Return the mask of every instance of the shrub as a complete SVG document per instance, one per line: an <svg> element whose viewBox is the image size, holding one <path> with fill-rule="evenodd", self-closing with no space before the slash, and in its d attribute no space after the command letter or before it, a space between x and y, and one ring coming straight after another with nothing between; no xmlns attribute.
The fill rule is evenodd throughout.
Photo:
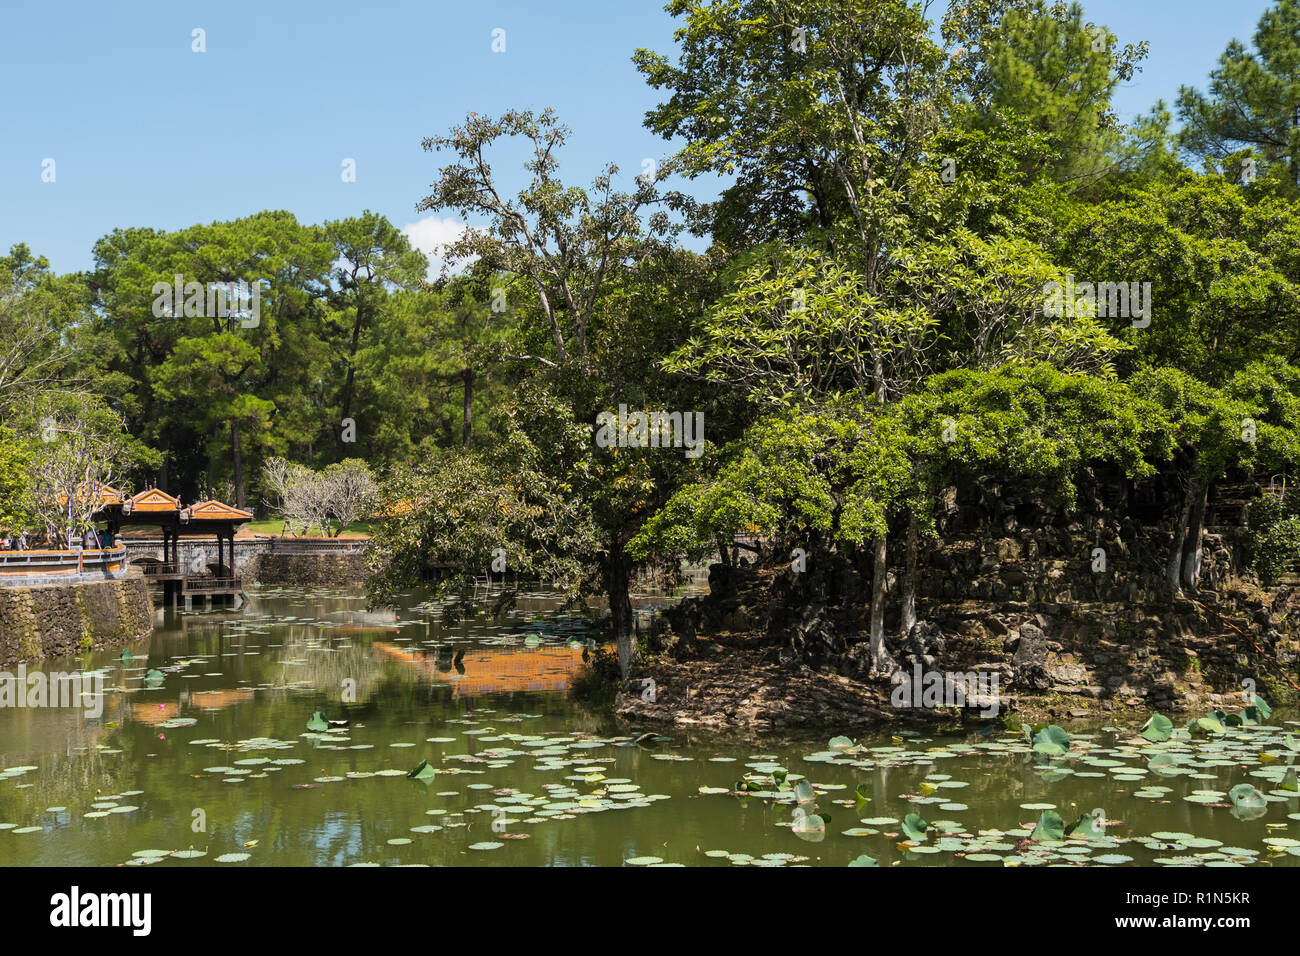
<svg viewBox="0 0 1300 956"><path fill-rule="evenodd" d="M584 653L585 666L574 678L571 689L573 698L595 708L611 708L622 681L621 670L617 653L613 649L601 647L593 653Z"/></svg>
<svg viewBox="0 0 1300 956"><path fill-rule="evenodd" d="M1251 503L1247 516L1248 533L1245 541L1244 556L1248 565L1254 569L1263 585L1273 585L1300 555L1300 517L1295 496L1289 493L1285 499L1268 495Z"/></svg>

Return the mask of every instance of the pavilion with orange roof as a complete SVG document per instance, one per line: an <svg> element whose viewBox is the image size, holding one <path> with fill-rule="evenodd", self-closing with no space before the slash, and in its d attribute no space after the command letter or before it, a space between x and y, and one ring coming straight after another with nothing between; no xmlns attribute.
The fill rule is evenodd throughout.
<svg viewBox="0 0 1300 956"><path fill-rule="evenodd" d="M179 596L188 576L179 565L179 540L182 535L189 537L216 535L218 563L216 580L228 584L227 588L205 588L208 592L239 593L243 590L234 575L234 540L238 527L253 519L253 513L215 500L208 500L186 507L176 498L157 488L149 488L125 500L115 489L104 488L104 504L96 517L106 522L109 532L115 536L125 526L155 526L160 528L163 536L163 562L148 575L164 582L164 591Z"/></svg>

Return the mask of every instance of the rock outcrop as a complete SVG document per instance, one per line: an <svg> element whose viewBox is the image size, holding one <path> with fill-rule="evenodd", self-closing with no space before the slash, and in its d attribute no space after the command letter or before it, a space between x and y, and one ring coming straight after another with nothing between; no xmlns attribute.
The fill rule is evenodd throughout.
<svg viewBox="0 0 1300 956"><path fill-rule="evenodd" d="M1164 575L1173 535L1158 522L1160 502L1128 502L1123 480L1084 478L1076 511L1052 507L1031 489L980 483L958 507L955 491L942 498L937 534L920 548L916 586L917 624L900 636L901 548L892 545L886 620L886 646L901 668L997 675L1005 706L1056 718L1103 715L1117 710L1187 712L1241 705L1242 682L1249 679L1272 702L1295 700L1300 660L1300 590L1288 587L1262 588L1237 566L1233 528L1214 528L1205 535L1200 588L1187 596L1171 595ZM631 695L620 695L615 708L624 717L736 726L811 726L817 717L864 706L889 684L869 681L868 597L871 568L866 550L810 555L804 573L795 573L778 547L765 567L711 568L711 595L679 604L655 618L638 676L653 676L662 690L652 712ZM741 696L733 700L720 690L729 683ZM952 718L954 711L909 716ZM847 704L815 703L828 695ZM716 703L727 717L706 713ZM754 705L771 697L782 705Z"/></svg>

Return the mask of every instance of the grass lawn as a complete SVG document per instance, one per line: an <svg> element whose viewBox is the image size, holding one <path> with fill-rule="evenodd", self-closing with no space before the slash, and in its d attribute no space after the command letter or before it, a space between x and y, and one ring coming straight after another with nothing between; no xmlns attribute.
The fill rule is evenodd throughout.
<svg viewBox="0 0 1300 956"><path fill-rule="evenodd" d="M251 521L243 526L243 530L257 534L279 535L283 527L283 522L277 518L259 521ZM349 524L343 530L342 534L372 534L372 523L363 521ZM313 531L311 537L320 537L319 531Z"/></svg>

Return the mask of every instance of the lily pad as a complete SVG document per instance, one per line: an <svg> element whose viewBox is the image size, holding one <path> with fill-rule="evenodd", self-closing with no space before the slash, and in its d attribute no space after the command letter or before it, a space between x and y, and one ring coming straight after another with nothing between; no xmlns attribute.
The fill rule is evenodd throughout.
<svg viewBox="0 0 1300 956"><path fill-rule="evenodd" d="M929 824L918 814L914 813L910 813L904 819L902 823L902 830L910 840L918 841L922 841L926 839L926 832L929 828Z"/></svg>
<svg viewBox="0 0 1300 956"><path fill-rule="evenodd" d="M1243 783L1232 788L1228 793L1228 798L1236 809L1260 809L1266 807L1267 800L1261 792L1251 785Z"/></svg>
<svg viewBox="0 0 1300 956"><path fill-rule="evenodd" d="M1031 839L1038 842L1047 841L1060 841L1064 839L1065 833L1064 823L1059 813L1053 810L1046 810L1041 814L1038 822L1031 834Z"/></svg>
<svg viewBox="0 0 1300 956"><path fill-rule="evenodd" d="M1165 716L1158 714L1153 714L1139 732L1140 737L1152 742L1161 742L1169 740L1173 731L1173 723Z"/></svg>

